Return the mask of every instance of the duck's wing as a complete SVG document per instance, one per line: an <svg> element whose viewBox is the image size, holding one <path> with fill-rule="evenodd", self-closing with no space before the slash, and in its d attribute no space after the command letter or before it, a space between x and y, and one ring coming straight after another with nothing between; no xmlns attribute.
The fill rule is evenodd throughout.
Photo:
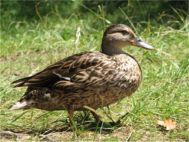
<svg viewBox="0 0 189 142"><path fill-rule="evenodd" d="M76 54L72 56L66 58L57 62L56 63L49 66L40 72L37 73L31 76L20 79L13 82L13 83L15 86L16 87L28 86L29 87L51 87L58 83L66 81L70 81L71 78L75 80L75 81L79 81L81 79L82 75L82 71L84 71L86 73L91 74L92 70L96 67L101 66L105 66L108 60L110 60L108 56L98 52L83 52L85 53Z"/></svg>

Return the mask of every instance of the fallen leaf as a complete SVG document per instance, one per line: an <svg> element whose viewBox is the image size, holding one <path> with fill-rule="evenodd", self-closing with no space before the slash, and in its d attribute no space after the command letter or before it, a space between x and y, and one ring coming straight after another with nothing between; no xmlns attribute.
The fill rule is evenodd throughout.
<svg viewBox="0 0 189 142"><path fill-rule="evenodd" d="M166 128L166 130L171 130L176 128L176 122L171 119L167 119L163 121L162 120L158 120L157 123L157 124Z"/></svg>

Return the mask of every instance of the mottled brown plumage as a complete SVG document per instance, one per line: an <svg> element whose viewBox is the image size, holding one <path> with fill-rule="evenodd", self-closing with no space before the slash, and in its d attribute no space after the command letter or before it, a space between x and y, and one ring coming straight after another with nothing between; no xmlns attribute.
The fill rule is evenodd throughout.
<svg viewBox="0 0 189 142"><path fill-rule="evenodd" d="M11 109L16 109L37 108L47 110L68 110L69 116L71 119L74 111L83 110L87 110L91 111L95 118L98 119L98 114L96 114L95 110L102 107L107 106L120 100L136 91L141 81L141 72L140 67L135 59L131 56L124 52L123 53L122 47L129 45L133 45L149 49L153 49L151 46L136 38L133 31L127 26L122 24L119 24L108 27L103 36L102 45L102 52L85 52L71 56L59 61L54 64L49 66L40 72L28 77L14 81L15 87L19 87L26 86L27 90L23 97Z"/></svg>

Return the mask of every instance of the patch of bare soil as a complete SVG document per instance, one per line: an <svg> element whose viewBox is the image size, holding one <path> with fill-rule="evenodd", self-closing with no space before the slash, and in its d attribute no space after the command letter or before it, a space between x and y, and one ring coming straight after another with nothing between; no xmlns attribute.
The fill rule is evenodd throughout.
<svg viewBox="0 0 189 142"><path fill-rule="evenodd" d="M20 133L16 133L9 131L1 131L0 134L0 140L3 142L11 142L15 140L22 141L29 140L30 137L32 137L28 134Z"/></svg>
<svg viewBox="0 0 189 142"><path fill-rule="evenodd" d="M79 130L78 134L76 136L76 132L70 131L64 131L66 130L55 132L57 131L53 131L46 133L41 134L27 133L29 134L22 132L24 133L17 133L9 131L1 131L0 134L0 140L4 142L21 141L39 141L54 142L59 141L57 142L68 141L100 141L105 139L109 139L113 138L118 140L120 141L124 141L129 140L132 134L131 128L125 126L125 127L116 128L116 129L111 131L101 130L93 131L87 130L81 131L83 130Z"/></svg>

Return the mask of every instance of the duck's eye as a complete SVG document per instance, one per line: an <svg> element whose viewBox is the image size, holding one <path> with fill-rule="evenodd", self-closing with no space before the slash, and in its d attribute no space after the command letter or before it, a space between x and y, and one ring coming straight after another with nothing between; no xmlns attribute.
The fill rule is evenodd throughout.
<svg viewBox="0 0 189 142"><path fill-rule="evenodd" d="M129 33L126 31L122 31L120 32L124 35L128 35Z"/></svg>

